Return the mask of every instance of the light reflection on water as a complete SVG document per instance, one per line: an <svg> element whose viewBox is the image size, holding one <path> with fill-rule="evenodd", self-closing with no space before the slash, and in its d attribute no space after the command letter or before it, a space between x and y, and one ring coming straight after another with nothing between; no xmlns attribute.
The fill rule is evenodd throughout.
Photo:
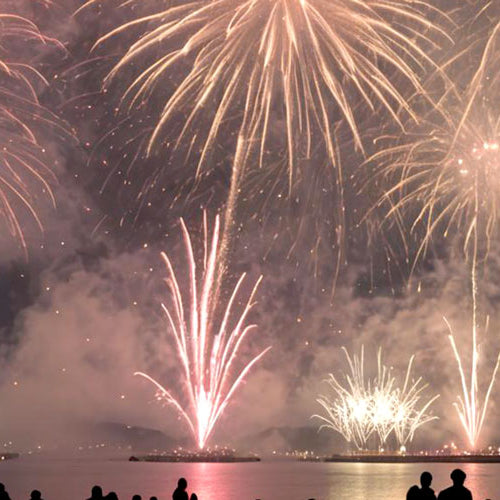
<svg viewBox="0 0 500 500"><path fill-rule="evenodd" d="M456 464L333 464L286 462L270 462L239 464L184 464L130 463L126 461L77 459L63 460L32 458L23 458L0 463L0 482L4 482L13 500L28 499L31 489L41 489L45 500L82 500L90 495L90 488L95 484L101 484L105 492L113 490L118 493L120 500L130 500L133 494L138 493L146 500L154 494L161 500L170 499L177 480L181 476L185 476L189 484L188 491L197 493L200 500L295 500L305 500L312 498L319 500L404 500L408 488L417 482L421 472L428 469L434 476L433 487L437 492L450 484L449 474ZM475 500L498 499L497 493L500 488L500 464L467 464L458 466L467 472L466 486L472 490Z"/></svg>

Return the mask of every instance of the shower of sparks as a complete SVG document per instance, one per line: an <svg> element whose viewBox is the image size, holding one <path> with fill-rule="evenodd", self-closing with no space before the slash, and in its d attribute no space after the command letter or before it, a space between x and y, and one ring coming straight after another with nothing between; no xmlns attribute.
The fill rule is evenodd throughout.
<svg viewBox="0 0 500 500"><path fill-rule="evenodd" d="M320 428L330 428L340 433L348 442L352 442L359 450L366 449L371 436L376 434L380 448L384 447L391 433L393 433L401 449L412 440L417 429L428 422L437 418L428 413L429 406L440 396L435 396L430 399L424 398L423 391L429 386L422 383L422 379L412 380L411 375L414 357L410 357L403 386L398 385L396 377L392 374L392 369L383 364L381 350L379 349L377 359L377 375L374 379L366 378L364 371L364 350L362 346L360 356L350 356L347 350L343 348L348 364L350 373L344 374L344 383L340 382L332 373L327 381L334 393L334 397L320 396L317 400L326 412L326 416L314 415L324 423Z"/></svg>
<svg viewBox="0 0 500 500"><path fill-rule="evenodd" d="M371 158L381 166L382 185L388 186L377 205L389 204L384 219L402 228L401 232L406 240L406 221L411 220L410 234L422 228L423 234L417 253L416 260L425 253L432 238L437 232L446 238L453 230L460 236L466 256L470 256L476 235L483 243L482 258L487 256L492 236L496 232L499 212L500 190L498 186L498 175L500 171L500 114L494 117L489 109L483 108L481 124L469 119L463 123L455 140L455 129L435 129L413 137L405 144L390 147L377 153Z"/></svg>
<svg viewBox="0 0 500 500"><path fill-rule="evenodd" d="M386 206L384 221L399 228L407 249L411 246L407 236L418 232L420 241L415 261L425 254L434 235L440 235L446 238L452 235L458 236L467 257L474 256L479 262L487 257L492 239L496 235L500 206L500 187L498 180L500 169L500 102L497 97L500 75L492 61L492 54L498 55L498 44L500 40L500 22L489 36L478 67L463 98L456 95L445 97L439 111L434 111L415 133L404 134L398 138L387 136L376 140L379 150L368 160L370 180L368 184L372 188L374 178L382 193L375 206Z"/></svg>
<svg viewBox="0 0 500 500"><path fill-rule="evenodd" d="M166 281L172 296L172 308L162 305L174 337L183 374L183 384L186 389L186 405L169 390L145 373L136 372L156 386L158 399L174 406L187 423L200 449L204 448L225 408L248 373L270 348L264 350L241 368L237 370L234 365L239 351L249 332L254 329L256 325L245 325L246 319L254 304L254 297L261 279L257 281L240 315L234 311L246 274L241 275L226 305L220 323L215 327L214 310L221 305L216 303L215 295L217 266L219 255L219 236L220 222L217 216L211 242L208 235L208 229L205 214L204 225L205 230L203 269L201 274L197 269L191 238L183 220L181 224L189 267L189 302L183 296L182 289L170 260L166 254L161 253L167 267L168 276Z"/></svg>
<svg viewBox="0 0 500 500"><path fill-rule="evenodd" d="M477 304L477 283L476 268L474 265L471 276L472 286L472 350L469 385L467 382L467 377L462 360L457 347L450 323L444 318L450 332L449 338L457 364L460 376L462 391L462 396L458 396L458 403L453 403L456 409L469 444L474 451L477 447L487 412L489 400L500 364L500 352L498 353L496 363L492 372L490 380L483 398L480 395L478 378L479 374L479 360L480 362L478 339ZM488 324L487 321L485 330L487 330Z"/></svg>
<svg viewBox="0 0 500 500"><path fill-rule="evenodd" d="M443 27L448 20L431 2L396 0L201 0L183 3L159 2L163 9L156 8L157 2L125 0L120 5L134 8L136 17L112 30L97 41L98 46L123 34L141 32L107 77L106 83L132 72L132 80L121 99L122 106L129 109L143 106L153 94L164 93L174 85L174 89L165 97L159 120L153 126L147 149L151 152L167 129L172 150L183 144L198 157L197 177L208 166L211 156L222 138L232 137L234 152L221 247L226 254L228 234L233 226L236 206L248 165L264 167L276 152L286 151L289 190L293 187L300 159L311 157L313 149L321 142L334 169L337 202L335 210L337 233L344 235L343 176L336 148L336 124L341 118L351 131L356 148L364 150L356 114L364 107L364 115L382 107L398 123L403 112L415 117L407 97L422 91L420 78L425 69L435 66L428 53L449 38ZM89 0L79 10L100 4L101 0ZM281 132L281 146L276 147L276 136ZM148 15L140 9L152 9Z"/></svg>
<svg viewBox="0 0 500 500"><path fill-rule="evenodd" d="M19 51L9 50L13 39L27 45L31 40L43 45L58 43L43 35L34 23L27 19L16 15L0 13L0 73L2 77L2 84L0 88L0 215L8 230L13 237L17 238L26 253L27 246L19 216L20 211L27 211L42 230L42 223L38 214L36 204L39 194L56 204L49 184L55 179L48 163L47 152L38 140L41 130L48 128L63 130L57 118L39 104L37 97L37 88L48 83L41 73L20 56Z"/></svg>

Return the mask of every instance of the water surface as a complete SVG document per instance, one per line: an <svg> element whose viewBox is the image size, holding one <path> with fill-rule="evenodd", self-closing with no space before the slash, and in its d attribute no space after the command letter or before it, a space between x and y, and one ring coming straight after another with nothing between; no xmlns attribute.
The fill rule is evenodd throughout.
<svg viewBox="0 0 500 500"><path fill-rule="evenodd" d="M189 483L188 492L196 492L200 500L307 500L312 497L318 500L404 500L408 488L417 482L422 470L429 470L434 476L433 486L437 491L449 485L449 474L456 464L357 464L282 462L264 461L259 463L219 464L131 463L125 460L85 459L43 459L39 457L21 457L21 458L0 463L0 481L6 484L12 500L28 500L30 491L35 488L41 490L45 500L83 500L89 496L92 485L100 484L106 492L112 490L117 492L120 500L130 500L133 494L141 494L144 500L155 494L161 500L169 500L178 478L185 475ZM459 464L467 474L466 484L472 491L475 500L500 499L500 464Z"/></svg>

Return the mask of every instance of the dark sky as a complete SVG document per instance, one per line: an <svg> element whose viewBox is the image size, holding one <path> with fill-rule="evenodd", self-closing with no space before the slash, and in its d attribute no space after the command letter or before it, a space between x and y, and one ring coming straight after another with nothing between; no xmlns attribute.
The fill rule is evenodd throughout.
<svg viewBox="0 0 500 500"><path fill-rule="evenodd" d="M28 259L2 226L0 264L0 352L3 356L0 378L0 436L18 442L20 447L59 442L61 425L73 430L75 422L113 421L168 430L177 418L174 411L155 404L151 387L131 375L137 370L147 371L176 387L174 351L159 304L168 298L160 252L165 250L175 262L183 263L178 218L182 215L201 245L202 208L207 208L210 220L224 207L228 189L234 136L229 133L219 141L211 165L198 183L193 182L195 160L183 160L184 149L174 154L166 147L158 147L149 159L141 149L164 94L176 81L167 82L144 107L129 114L115 111L125 82L118 80L101 93L102 79L129 41L126 37L104 49L90 50L97 37L125 19L127 13L107 4L72 18L75 3L62 0L50 9L40 3L14 1L7 7L34 20L44 32L61 40L65 49L52 45L25 52L48 79L51 86L39 89L41 103L67 125L68 135L45 130L43 136L58 182L53 187L57 202L55 209L40 196L36 205L45 230L41 233L26 212L19 215L28 242ZM437 238L410 281L409 270L417 236L410 238L409 256L405 254L397 230L373 234L363 216L372 201L368 192L359 190L367 174L344 125L339 123L340 148L346 173L346 238L337 281L336 192L321 146L300 167L311 174L298 179L290 196L285 167L278 160L262 175L250 176L240 197L225 289L245 270L253 281L261 274L265 275L251 319L259 325L243 356L272 344L273 350L255 370L228 409L218 439L229 442L275 426L312 426L311 415L320 410L315 400L329 371L339 374L346 368L340 346L355 351L364 343L372 361L379 346L384 349L384 360L402 374L411 355L416 353L415 374L429 383L428 394L442 394L432 411L441 418L416 438L417 446L437 446L463 436L452 403L461 389L443 315L449 320L465 353L470 351L471 312L469 267L458 247ZM453 1L443 2L458 23L455 46L447 46L434 55L439 61L454 57L475 35L478 44L449 71L459 89L467 84L489 29L499 19L494 7L469 24L474 6L455 12ZM482 382L486 382L494 364L497 343L500 264L498 246L494 241L488 264L480 270L480 326L490 313L489 331L481 330ZM361 109L367 144L384 129L387 116ZM483 442L498 441L498 393L493 393ZM283 124L276 120L272 134L278 138ZM283 147L276 138L276 151Z"/></svg>

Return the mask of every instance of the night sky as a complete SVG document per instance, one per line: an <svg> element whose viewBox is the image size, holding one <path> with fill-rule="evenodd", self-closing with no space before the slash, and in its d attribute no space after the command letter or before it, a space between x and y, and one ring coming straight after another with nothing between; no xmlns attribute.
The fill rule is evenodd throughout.
<svg viewBox="0 0 500 500"><path fill-rule="evenodd" d="M33 65L47 78L49 86L35 84L40 103L58 125L36 124L45 157L57 179L50 182L57 203L55 208L37 183L33 183L34 203L43 226L43 232L22 204L16 205L28 252L1 222L0 285L0 440L13 442L16 448L67 446L93 439L87 428L97 422L115 422L159 429L170 435L188 436L174 409L156 404L152 387L132 374L144 370L174 388L178 382L175 348L159 304L169 300L160 252L165 250L182 271L184 263L179 217L183 217L200 249L204 208L212 222L216 214L223 214L229 188L237 129L229 120L212 151L209 165L195 181L197 158L184 143L175 151L172 145L186 115L181 112L148 157L144 147L163 103L178 83L175 72L140 105L128 111L118 101L135 73L132 67L103 88L103 79L141 30L134 30L93 49L98 37L129 19L135 9L117 8L119 1L104 1L74 16L79 1L3 1L5 12L27 16L49 37L59 41L42 44L15 36L1 43L2 59L15 56ZM250 320L258 325L241 354L247 358L271 344L272 350L253 371L229 406L212 441L246 446L254 434L276 427L313 427L311 415L320 411L315 397L327 389L323 381L329 373L341 374L346 368L341 345L356 353L364 343L369 371L375 369L375 352L381 346L386 363L402 376L411 355L416 354L414 375L429 383L427 395L441 394L431 411L440 418L415 435L414 448L435 448L454 440L463 444L463 432L452 404L460 392L460 380L443 316L450 322L467 361L470 353L471 311L470 259L464 256L460 227L445 238L438 231L412 271L422 236L418 228L410 234L413 213L405 211L399 225L383 222L387 206L373 208L380 189L372 163L364 161L377 151L377 136L402 134L381 105L370 111L359 98L355 111L362 130L365 153L355 146L351 132L333 105L331 111L345 178L343 222L339 219L338 181L320 138L313 136L312 156L298 158L292 184L288 178L281 111L270 124L269 163L248 171L238 196L222 296L226 301L229 288L243 271L253 280L264 276ZM441 39L439 47L424 47L438 65L451 61L446 70L457 94L465 93L489 38L500 18L500 7L494 2L482 11L477 3L448 1L435 2L450 15L445 25L453 42ZM479 268L478 322L480 326L481 388L487 383L499 349L500 249L494 233L488 258ZM494 388L481 444L498 443L499 393ZM435 101L447 91L429 67L424 69L421 80ZM275 436L261 442L262 450L287 449L290 444ZM498 80L498 65L492 63L484 82ZM420 115L429 118L428 102L415 100ZM500 105L496 96L491 111L498 121ZM341 438L335 438L340 451L345 446ZM406 247L400 233L406 227ZM340 223L346 238L338 237ZM483 328L489 314L488 332ZM159 2L150 2L154 12Z"/></svg>

